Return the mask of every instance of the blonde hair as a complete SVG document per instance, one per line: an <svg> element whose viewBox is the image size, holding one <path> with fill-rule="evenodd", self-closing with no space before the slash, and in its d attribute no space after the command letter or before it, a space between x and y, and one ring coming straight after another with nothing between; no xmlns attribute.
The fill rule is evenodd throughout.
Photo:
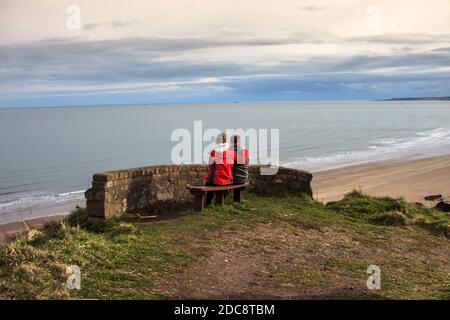
<svg viewBox="0 0 450 320"><path fill-rule="evenodd" d="M216 138L216 143L218 144L222 143L226 143L227 139L227 137L226 132L222 131L224 132L219 133Z"/></svg>

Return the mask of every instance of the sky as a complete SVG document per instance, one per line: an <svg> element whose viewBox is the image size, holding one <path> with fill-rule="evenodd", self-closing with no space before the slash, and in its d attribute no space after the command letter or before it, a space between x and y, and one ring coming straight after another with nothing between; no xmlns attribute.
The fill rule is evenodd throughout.
<svg viewBox="0 0 450 320"><path fill-rule="evenodd" d="M368 100L395 97L450 96L450 0L371 0L111 0L0 0L0 107L154 103L181 103L284 100Z"/></svg>

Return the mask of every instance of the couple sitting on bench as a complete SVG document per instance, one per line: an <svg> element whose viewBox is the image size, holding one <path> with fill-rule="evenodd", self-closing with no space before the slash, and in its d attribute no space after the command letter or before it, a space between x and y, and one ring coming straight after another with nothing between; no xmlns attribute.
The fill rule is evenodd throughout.
<svg viewBox="0 0 450 320"><path fill-rule="evenodd" d="M216 139L216 147L210 152L209 169L205 176L206 186L216 186L239 185L243 185L247 183L248 177L248 169L249 161L248 150L241 147L240 141L240 137L236 135L231 137L231 141L232 145L228 144L226 133L223 132L218 135ZM210 205L214 196L214 191L207 191L206 196L206 206ZM236 190L237 194L240 190ZM226 196L226 191L224 195Z"/></svg>

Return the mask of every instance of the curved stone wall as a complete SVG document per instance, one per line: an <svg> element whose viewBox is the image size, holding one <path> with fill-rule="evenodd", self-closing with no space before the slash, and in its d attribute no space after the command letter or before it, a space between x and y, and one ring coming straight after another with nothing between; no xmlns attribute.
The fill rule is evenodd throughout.
<svg viewBox="0 0 450 320"><path fill-rule="evenodd" d="M91 218L106 219L119 216L126 212L138 211L155 212L166 209L187 206L194 200L185 186L189 185L204 185L203 177L206 173L207 165L164 165L162 166L152 166L94 174L92 186L85 194L87 201L86 205L88 213ZM249 173L249 191L264 194L272 194L290 191L304 192L312 196L310 184L313 175L305 171L280 167L275 175L261 175L261 166L250 166Z"/></svg>

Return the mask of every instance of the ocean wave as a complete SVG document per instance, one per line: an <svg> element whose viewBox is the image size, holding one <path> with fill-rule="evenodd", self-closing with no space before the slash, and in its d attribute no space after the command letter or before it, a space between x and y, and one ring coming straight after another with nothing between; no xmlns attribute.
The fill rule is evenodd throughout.
<svg viewBox="0 0 450 320"><path fill-rule="evenodd" d="M377 161L401 159L407 157L410 159L450 153L450 128L439 127L435 129L419 132L415 136L409 137L389 138L377 139L370 142L367 149L341 152L322 156L301 158L282 164L286 166L315 171L330 169L342 167L350 165L367 163Z"/></svg>
<svg viewBox="0 0 450 320"><path fill-rule="evenodd" d="M328 154L317 156L299 158L286 162L282 162L283 166L298 168L313 171L323 170L377 161L406 158L410 159L436 155L450 153L450 127L440 127L431 130L423 131L417 133L413 136L380 138L368 141L366 149L354 150L350 150L332 154ZM6 192L0 196L0 214L14 212L29 211L35 208L49 206L56 204L62 204L74 200L83 200L85 189L61 193L41 192L22 192L16 193Z"/></svg>
<svg viewBox="0 0 450 320"><path fill-rule="evenodd" d="M59 204L74 200L81 200L84 198L84 194L85 190L78 190L69 192L56 194L48 192L31 192L19 194L15 194L15 199L5 199L0 202L0 213L4 214L5 213L33 210L35 208L48 205Z"/></svg>

